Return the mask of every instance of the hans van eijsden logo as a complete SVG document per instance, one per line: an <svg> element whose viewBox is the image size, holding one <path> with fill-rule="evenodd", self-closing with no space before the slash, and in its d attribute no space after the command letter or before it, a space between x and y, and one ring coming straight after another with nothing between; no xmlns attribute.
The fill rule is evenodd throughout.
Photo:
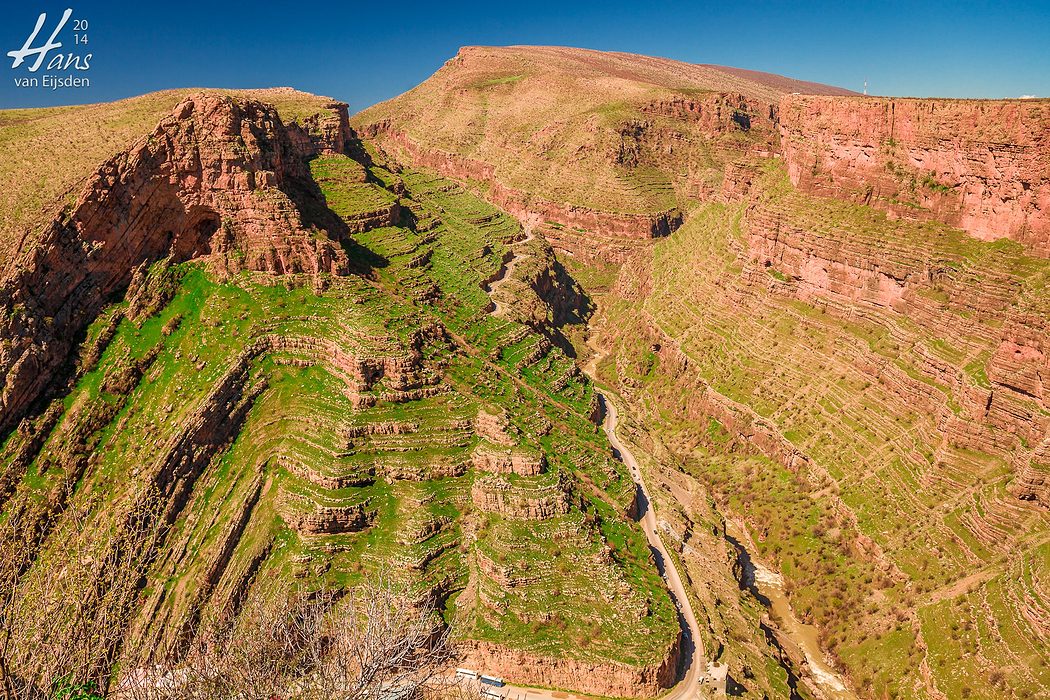
<svg viewBox="0 0 1050 700"><path fill-rule="evenodd" d="M16 87L57 89L90 87L90 79L81 73L89 70L92 54L75 52L55 53L48 59L49 52L63 47L63 42L57 40L67 26L71 29L73 45L77 47L86 47L88 43L88 20L76 19L69 23L74 10L66 9L45 43L34 45L47 21L47 13L40 14L32 31L21 48L7 52L7 56L13 58L12 69L29 73L14 76ZM36 76L41 67L45 67L45 73ZM26 64L26 58L36 57L31 63Z"/></svg>

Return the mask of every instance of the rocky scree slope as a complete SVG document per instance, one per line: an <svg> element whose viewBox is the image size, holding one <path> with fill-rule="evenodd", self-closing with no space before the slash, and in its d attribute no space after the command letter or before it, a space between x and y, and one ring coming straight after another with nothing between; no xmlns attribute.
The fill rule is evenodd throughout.
<svg viewBox="0 0 1050 700"><path fill-rule="evenodd" d="M352 585L365 576L392 575L446 612L468 661L517 681L615 696L653 695L675 682L681 642L673 606L641 532L633 522L634 483L600 434L594 390L559 345L559 324L585 316L585 302L547 246L528 240L519 223L449 180L370 154L353 136L340 102L286 124L281 114L317 104L282 92L277 108L255 100L204 92L180 101L152 132L103 164L20 254L3 281L4 426L0 460L0 543L25 560L13 573L14 606L4 614L16 640L36 640L32 646L13 645L4 667L27 674L41 651L81 634L98 635L86 663L110 680L179 652L211 613L239 609L270 585ZM505 269L514 246L528 249L528 261L513 271L516 302L497 316L485 288ZM85 617L66 615L69 600L78 600ZM119 595L105 581L122 571Z"/></svg>

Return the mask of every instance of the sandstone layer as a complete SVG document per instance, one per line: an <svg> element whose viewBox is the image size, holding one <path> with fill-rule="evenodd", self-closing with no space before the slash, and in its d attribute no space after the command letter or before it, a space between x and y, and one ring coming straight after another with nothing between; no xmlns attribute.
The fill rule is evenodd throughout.
<svg viewBox="0 0 1050 700"><path fill-rule="evenodd" d="M484 669L487 674L501 676L510 683L553 688L569 688L585 693L607 697L655 697L674 684L681 652L681 643L679 638L661 662L640 669L621 664L582 661L568 658L541 657L533 654L483 642L470 642L462 646L463 662L467 667Z"/></svg>
<svg viewBox="0 0 1050 700"><path fill-rule="evenodd" d="M955 100L787 95L779 104L782 148L792 183L805 191L871 204L903 218L937 220L963 229L981 240L1014 239L1045 255L1050 255L1050 100Z"/></svg>

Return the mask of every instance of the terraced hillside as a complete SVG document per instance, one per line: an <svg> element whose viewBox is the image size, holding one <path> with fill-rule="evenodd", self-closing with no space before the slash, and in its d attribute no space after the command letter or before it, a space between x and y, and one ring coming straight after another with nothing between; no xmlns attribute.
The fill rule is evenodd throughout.
<svg viewBox="0 0 1050 700"><path fill-rule="evenodd" d="M708 204L675 234L622 269L616 289L597 302L607 320L598 342L615 350L599 367L639 408L638 422L657 435L681 470L707 485L725 515L744 521L762 559L787 577L793 605L804 621L817 625L824 647L862 694L913 697L949 696L1038 697L1046 687L1045 573L1049 526L1046 510L1028 483L1039 466L1047 414L1043 404L1004 376L1001 333L1046 296L1047 262L1026 256L1019 246L976 242L940 225L895 224L861 207L816 200L793 192L778 165L763 170L751 203ZM816 250L851 264L847 272L829 260L823 285L810 277ZM878 270L901 287L867 276L863 270ZM927 277L929 265L941 266L943 276Z"/></svg>
<svg viewBox="0 0 1050 700"><path fill-rule="evenodd" d="M212 612L242 609L269 585L343 588L391 575L437 606L454 631L463 663L524 684L610 696L655 696L674 683L691 651L636 515L636 485L603 436L593 376L622 409L617 433L640 463L655 509L656 531L685 581L705 653L725 666L733 695L760 698L1035 698L1050 695L1050 301L1046 222L1047 103L872 99L765 74L627 55L548 47L466 48L415 90L349 119L346 105L289 91L164 93L106 106L0 113L1 162L26 161L6 171L0 283L0 547L0 682L70 640L91 639L83 672L105 684L184 650ZM70 152L68 167L35 163L42 146ZM773 581L784 599L768 606L757 580ZM674 691L680 698L708 695L705 685ZM1002 129L997 114L1023 116Z"/></svg>
<svg viewBox="0 0 1050 700"><path fill-rule="evenodd" d="M530 242L517 222L450 181L421 171L374 163L346 127L345 106L334 105L311 129L284 126L285 109L213 93L190 95L151 133L99 169L109 186L90 180L79 197L74 189L39 252L25 248L0 297L8 324L3 356L16 368L52 362L44 383L13 370L4 377L5 396L18 381L23 400L7 404L10 424L0 455L0 530L22 560L15 590L47 590L52 576L70 583L53 588L59 597L5 610L4 623L16 639L38 639L29 655L81 633L84 616L63 614L71 593L102 630L94 664L124 673L183 645L209 611L244 605L261 583L349 586L365 577L395 576L442 607L469 662L524 682L618 696L651 695L675 682L681 637L674 609L642 534L631 519L635 485L598 430L594 390L566 352L554 320L581 313L585 300L567 282L548 247ZM57 288L69 280L54 277L83 256L81 281L68 294L81 311L60 320L34 318L30 279ZM531 246L531 262L515 274L515 311L495 314L485 287L501 273L511 246ZM68 356L32 354L59 322L70 336L81 335ZM135 573L120 590L103 582L123 564ZM99 232L95 211L124 224ZM86 551L107 566L95 567L67 554ZM161 239L161 247L116 245L152 237ZM30 658L5 656L11 674ZM125 206L142 207L138 216L117 215Z"/></svg>
<svg viewBox="0 0 1050 700"><path fill-rule="evenodd" d="M727 85L705 67L681 68L698 94L671 98L669 110L654 109L655 59L540 48L466 49L417 89L354 118L385 152L436 168L532 225L533 236L547 240L596 306L589 337L571 336L582 357L589 354L603 383L622 394L631 414L630 435L649 457L657 504L690 576L708 624L709 648L723 645L732 678L745 678L744 660L734 658L734 614L720 604L710 550L738 545L782 577L793 609L848 687L842 690L812 668L785 619L762 622L800 671L803 690L833 697L1041 697L1050 692L1047 483L1050 264L1045 255L1045 103L791 95L807 87ZM681 227L623 215L669 211L681 213ZM673 195L657 205L652 168L664 173ZM740 112L713 109L740 96ZM620 183L650 182L626 197ZM529 121L532 112L576 116ZM1007 126L989 115L1023 114ZM734 122L710 127L717 113Z"/></svg>

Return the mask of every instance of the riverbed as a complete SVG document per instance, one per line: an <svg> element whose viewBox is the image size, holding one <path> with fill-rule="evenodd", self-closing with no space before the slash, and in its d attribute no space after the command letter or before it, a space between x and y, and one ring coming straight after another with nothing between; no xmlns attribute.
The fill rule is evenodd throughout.
<svg viewBox="0 0 1050 700"><path fill-rule="evenodd" d="M795 614L785 591L785 581L779 573L765 566L758 558L750 537L739 523L727 521L727 534L737 542L742 551L741 557L744 569L744 584L768 604L770 615L778 627L806 660L810 677L822 693L830 700L857 700L856 694L852 692L845 681L827 659L819 645L818 631L814 626L802 623Z"/></svg>

